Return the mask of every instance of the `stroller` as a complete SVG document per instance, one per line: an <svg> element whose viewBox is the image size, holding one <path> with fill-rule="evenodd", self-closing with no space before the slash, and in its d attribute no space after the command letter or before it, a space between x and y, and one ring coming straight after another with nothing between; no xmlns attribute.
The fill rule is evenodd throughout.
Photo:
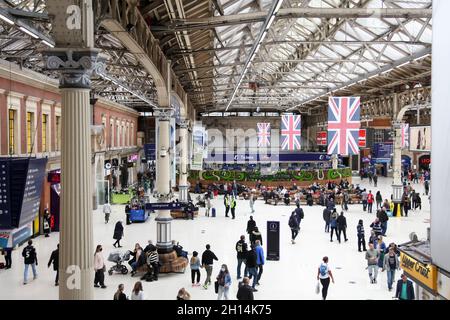
<svg viewBox="0 0 450 320"><path fill-rule="evenodd" d="M124 261L126 261L130 260L130 251L126 251L125 253L116 252L110 253L109 258L108 256L108 261L113 262L116 264L110 268L108 272L109 275L111 275L115 272L119 273L124 274L124 275L128 273L128 268L124 265L123 264Z"/></svg>

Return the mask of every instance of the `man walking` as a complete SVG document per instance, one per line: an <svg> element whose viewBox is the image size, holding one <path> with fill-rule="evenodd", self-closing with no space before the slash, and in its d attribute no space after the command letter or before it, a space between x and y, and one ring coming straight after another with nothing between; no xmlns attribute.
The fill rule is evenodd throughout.
<svg viewBox="0 0 450 320"><path fill-rule="evenodd" d="M241 235L239 240L236 244L235 248L237 253L237 258L238 262L237 269L237 280L241 279L241 267L243 262L245 263L247 253L247 249L248 247L246 242L245 241L245 236Z"/></svg>
<svg viewBox="0 0 450 320"><path fill-rule="evenodd" d="M208 243L206 246L206 250L203 252L202 257L202 265L205 269L207 273L207 276L205 282L203 286L206 289L208 289L208 284L211 284L211 276L213 268L213 260L219 261L218 260L218 259L214 253L210 250L210 246Z"/></svg>
<svg viewBox="0 0 450 320"><path fill-rule="evenodd" d="M374 187L377 187L378 176L376 172L376 170L373 176L373 179Z"/></svg>
<svg viewBox="0 0 450 320"><path fill-rule="evenodd" d="M301 221L304 217L304 212L302 208L300 208L300 204L298 203L297 202L295 212L299 227L300 228Z"/></svg>
<svg viewBox="0 0 450 320"><path fill-rule="evenodd" d="M251 249L247 252L246 260L245 261L246 265L245 270L245 277L249 276L249 279L253 278L253 281L252 286L254 292L258 291L255 288L257 281L258 274L257 273L257 256L254 245L251 245Z"/></svg>
<svg viewBox="0 0 450 320"><path fill-rule="evenodd" d="M330 231L330 226L331 214L331 210L327 208L326 207L323 211L323 218L325 222L325 231L326 233Z"/></svg>
<svg viewBox="0 0 450 320"><path fill-rule="evenodd" d="M361 198L363 207L363 211L366 211L367 205L368 194L367 193L365 188L361 194Z"/></svg>
<svg viewBox="0 0 450 320"><path fill-rule="evenodd" d="M256 246L255 249L256 254L257 258L258 273L256 285L260 285L259 281L260 281L263 271L263 266L265 262L264 251L261 245L261 244L260 240L256 240L255 243Z"/></svg>
<svg viewBox="0 0 450 320"><path fill-rule="evenodd" d="M56 271L55 283L55 287L59 285L59 243L57 246L57 249L52 252L48 263L48 266L49 268L52 263L53 265L53 270Z"/></svg>
<svg viewBox="0 0 450 320"><path fill-rule="evenodd" d="M365 237L365 233L362 219L360 219L357 226L358 247L358 251L361 252L361 244L363 248L363 251L368 251L366 250Z"/></svg>
<svg viewBox="0 0 450 320"><path fill-rule="evenodd" d="M5 257L5 269L10 269L12 265L12 248L3 248L2 251L2 253Z"/></svg>
<svg viewBox="0 0 450 320"><path fill-rule="evenodd" d="M291 235L292 233L291 239L291 243L294 244L295 244L295 238L297 237L299 230L299 223L296 216L295 212L296 211L292 212L291 216L290 216L288 224L291 230Z"/></svg>
<svg viewBox="0 0 450 320"><path fill-rule="evenodd" d="M37 266L38 265L37 254L35 249L32 244L32 240L29 240L27 246L23 249L22 253L22 257L24 257L25 270L24 271L24 283L22 284L26 285L27 283L28 271L30 264L32 269L33 275L33 280L37 279L36 265Z"/></svg>
<svg viewBox="0 0 450 320"><path fill-rule="evenodd" d="M368 212L371 213L372 213L372 209L374 200L374 197L370 190L369 191L369 195L368 193L367 198Z"/></svg>
<svg viewBox="0 0 450 320"><path fill-rule="evenodd" d="M373 243L369 243L369 248L366 253L365 257L368 263L368 271L370 279L372 284L377 283L376 278L377 278L378 270L378 261L380 254L380 252L376 249L374 249L374 245Z"/></svg>
<svg viewBox="0 0 450 320"><path fill-rule="evenodd" d="M395 271L400 269L400 263L398 257L394 251L394 247L389 247L389 252L384 258L382 271L387 271L387 278L388 290L391 291L392 289L393 282L395 278Z"/></svg>
<svg viewBox="0 0 450 320"><path fill-rule="evenodd" d="M110 215L112 210L110 205L109 203L105 203L103 206L103 211L105 219L105 223L106 225L109 221Z"/></svg>
<svg viewBox="0 0 450 320"><path fill-rule="evenodd" d="M397 284L396 293L395 297L399 299L400 300L414 300L415 298L414 290L412 282L408 280L406 274L403 273L400 280L398 280Z"/></svg>
<svg viewBox="0 0 450 320"><path fill-rule="evenodd" d="M338 240L340 244L341 242L341 233L345 234L344 235L344 238L347 243L348 240L346 234L346 227L347 229L346 219L343 212L342 211L340 215L337 219L338 233Z"/></svg>

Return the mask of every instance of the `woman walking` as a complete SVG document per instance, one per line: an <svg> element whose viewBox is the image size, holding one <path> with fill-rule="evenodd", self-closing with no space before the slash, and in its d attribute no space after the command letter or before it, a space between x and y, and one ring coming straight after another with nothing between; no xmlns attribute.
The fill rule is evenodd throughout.
<svg viewBox="0 0 450 320"><path fill-rule="evenodd" d="M201 263L199 258L198 257L198 253L197 251L193 251L193 255L191 259L190 260L191 275L192 287L196 286L200 286L200 271ZM196 276L198 281L194 282Z"/></svg>
<svg viewBox="0 0 450 320"><path fill-rule="evenodd" d="M328 289L330 282L330 277L333 284L334 282L334 278L330 269L328 265L328 258L326 255L324 258L323 256L323 261L320 265L318 269L317 280L321 282L322 288L322 296L323 300L326 300Z"/></svg>
<svg viewBox="0 0 450 320"><path fill-rule="evenodd" d="M143 289L143 287L141 281L139 281L135 283L131 296L131 300L145 300Z"/></svg>
<svg viewBox="0 0 450 320"><path fill-rule="evenodd" d="M377 191L376 195L375 199L376 197L377 210L380 209L381 209L383 200L380 191Z"/></svg>
<svg viewBox="0 0 450 320"><path fill-rule="evenodd" d="M118 289L114 295L113 301L114 300L128 300L128 299L124 293L124 286L123 284L119 284Z"/></svg>
<svg viewBox="0 0 450 320"><path fill-rule="evenodd" d="M222 295L224 298L224 300L229 300L229 289L231 285L231 277L227 267L227 265L223 264L219 274L216 279L217 279L218 285L218 300L222 300Z"/></svg>
<svg viewBox="0 0 450 320"><path fill-rule="evenodd" d="M121 240L123 236L123 232L124 228L123 229L122 221L120 220L116 223L115 227L113 237L116 241L113 245L115 248L116 246L116 244L119 248L123 247L120 245L120 240Z"/></svg>
<svg viewBox="0 0 450 320"><path fill-rule="evenodd" d="M106 270L104 259L102 252L102 247L101 245L97 245L96 250L94 256L94 268L95 272L94 287L98 288L99 287L104 288L102 289L107 288L104 283L104 273Z"/></svg>

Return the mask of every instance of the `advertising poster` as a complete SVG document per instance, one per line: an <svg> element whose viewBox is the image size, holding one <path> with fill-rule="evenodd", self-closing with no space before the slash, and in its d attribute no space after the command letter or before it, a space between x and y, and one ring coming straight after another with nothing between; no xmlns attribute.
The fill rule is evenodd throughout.
<svg viewBox="0 0 450 320"><path fill-rule="evenodd" d="M410 142L410 151L431 151L431 127L429 126L416 126L414 127L410 127L410 136L409 134Z"/></svg>
<svg viewBox="0 0 450 320"><path fill-rule="evenodd" d="M193 134L193 142L192 147L193 155L191 161L191 170L202 170L203 163L204 147L204 141L205 136L203 127L194 124L192 136Z"/></svg>

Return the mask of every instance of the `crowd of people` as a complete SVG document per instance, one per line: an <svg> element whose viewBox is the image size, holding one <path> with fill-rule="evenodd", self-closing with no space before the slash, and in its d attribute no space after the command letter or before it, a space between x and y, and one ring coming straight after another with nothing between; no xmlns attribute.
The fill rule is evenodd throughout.
<svg viewBox="0 0 450 320"><path fill-rule="evenodd" d="M288 188L282 185L275 188L264 187L260 180L250 192L248 197L251 213L255 213L255 204L260 193L267 204L270 199L282 201L287 205L291 204L291 194L294 194L294 208L289 217L287 223L291 231L290 241L294 245L301 229L302 220L306 217L300 200L304 197L308 206L312 205L313 196L318 197L318 205L323 206L324 233L329 233L331 243L336 239L339 243L348 241L347 229L350 227L356 230L358 252L364 252L370 283L375 285L380 270L387 273L387 287L389 291L396 290L395 296L400 299L414 299L414 288L405 275L394 285L396 272L400 271L399 251L395 243L386 244L384 240L387 235L389 217L392 217L393 201L383 197L379 190L373 192L352 184L344 179L339 183L329 182L322 185L317 183L301 188L294 183ZM254 292L258 292L264 270L265 258L262 235L252 214L245 228L246 235L242 234L235 245L237 263L236 278L239 282L236 298L240 300L254 300ZM230 289L233 282L232 274L226 263L221 263L218 272L214 274L214 263L220 260L211 249L211 245L206 243L204 252L192 251L191 257L175 240L172 246L178 257L189 258L190 278L192 287L201 287L208 291L213 282L217 300L230 299ZM124 284L120 284L113 298L115 300L145 300L142 281L158 281L160 262L157 248L150 239L144 249L138 242L129 253L132 259L128 261L132 277L139 272L142 266L145 266L141 280L136 282L130 295L126 296ZM425 194L429 193L429 174L425 173L421 175L416 172L409 172L405 177L402 204L402 211L407 217L409 210L421 210L421 196L410 184L423 179ZM346 217L351 193L360 196L363 212L376 212L370 225L370 236L367 241L363 220L359 219L357 226L349 226ZM225 217L235 219L239 194L243 192L235 182L225 185L223 201L225 210ZM334 283L334 277L330 267L328 257L324 257L317 270L317 292L321 291L323 300L327 298L330 283ZM106 267L102 245L97 245L94 255L94 287L106 289L105 278ZM24 259L24 284L30 283L27 276L31 267L34 279L38 279L36 268L38 262L37 253L31 239L21 253ZM212 185L204 195L205 207L205 215L209 218L211 210L215 210L212 205L212 200L218 196L216 188ZM59 244L49 258L48 267L52 266L55 273L55 285L59 285ZM120 242L124 235L123 221L119 220L115 225L113 236L115 248L122 248ZM181 288L176 296L177 300L188 300L192 297L185 288ZM6 269L11 268L11 250L5 249L4 253L6 262ZM102 208L108 224L112 209L109 203ZM370 174L369 178L373 187L377 187L377 175ZM195 190L201 192L203 186L197 185ZM187 211L192 210L193 203L189 202ZM129 210L133 205L139 206L138 202L128 205Z"/></svg>

